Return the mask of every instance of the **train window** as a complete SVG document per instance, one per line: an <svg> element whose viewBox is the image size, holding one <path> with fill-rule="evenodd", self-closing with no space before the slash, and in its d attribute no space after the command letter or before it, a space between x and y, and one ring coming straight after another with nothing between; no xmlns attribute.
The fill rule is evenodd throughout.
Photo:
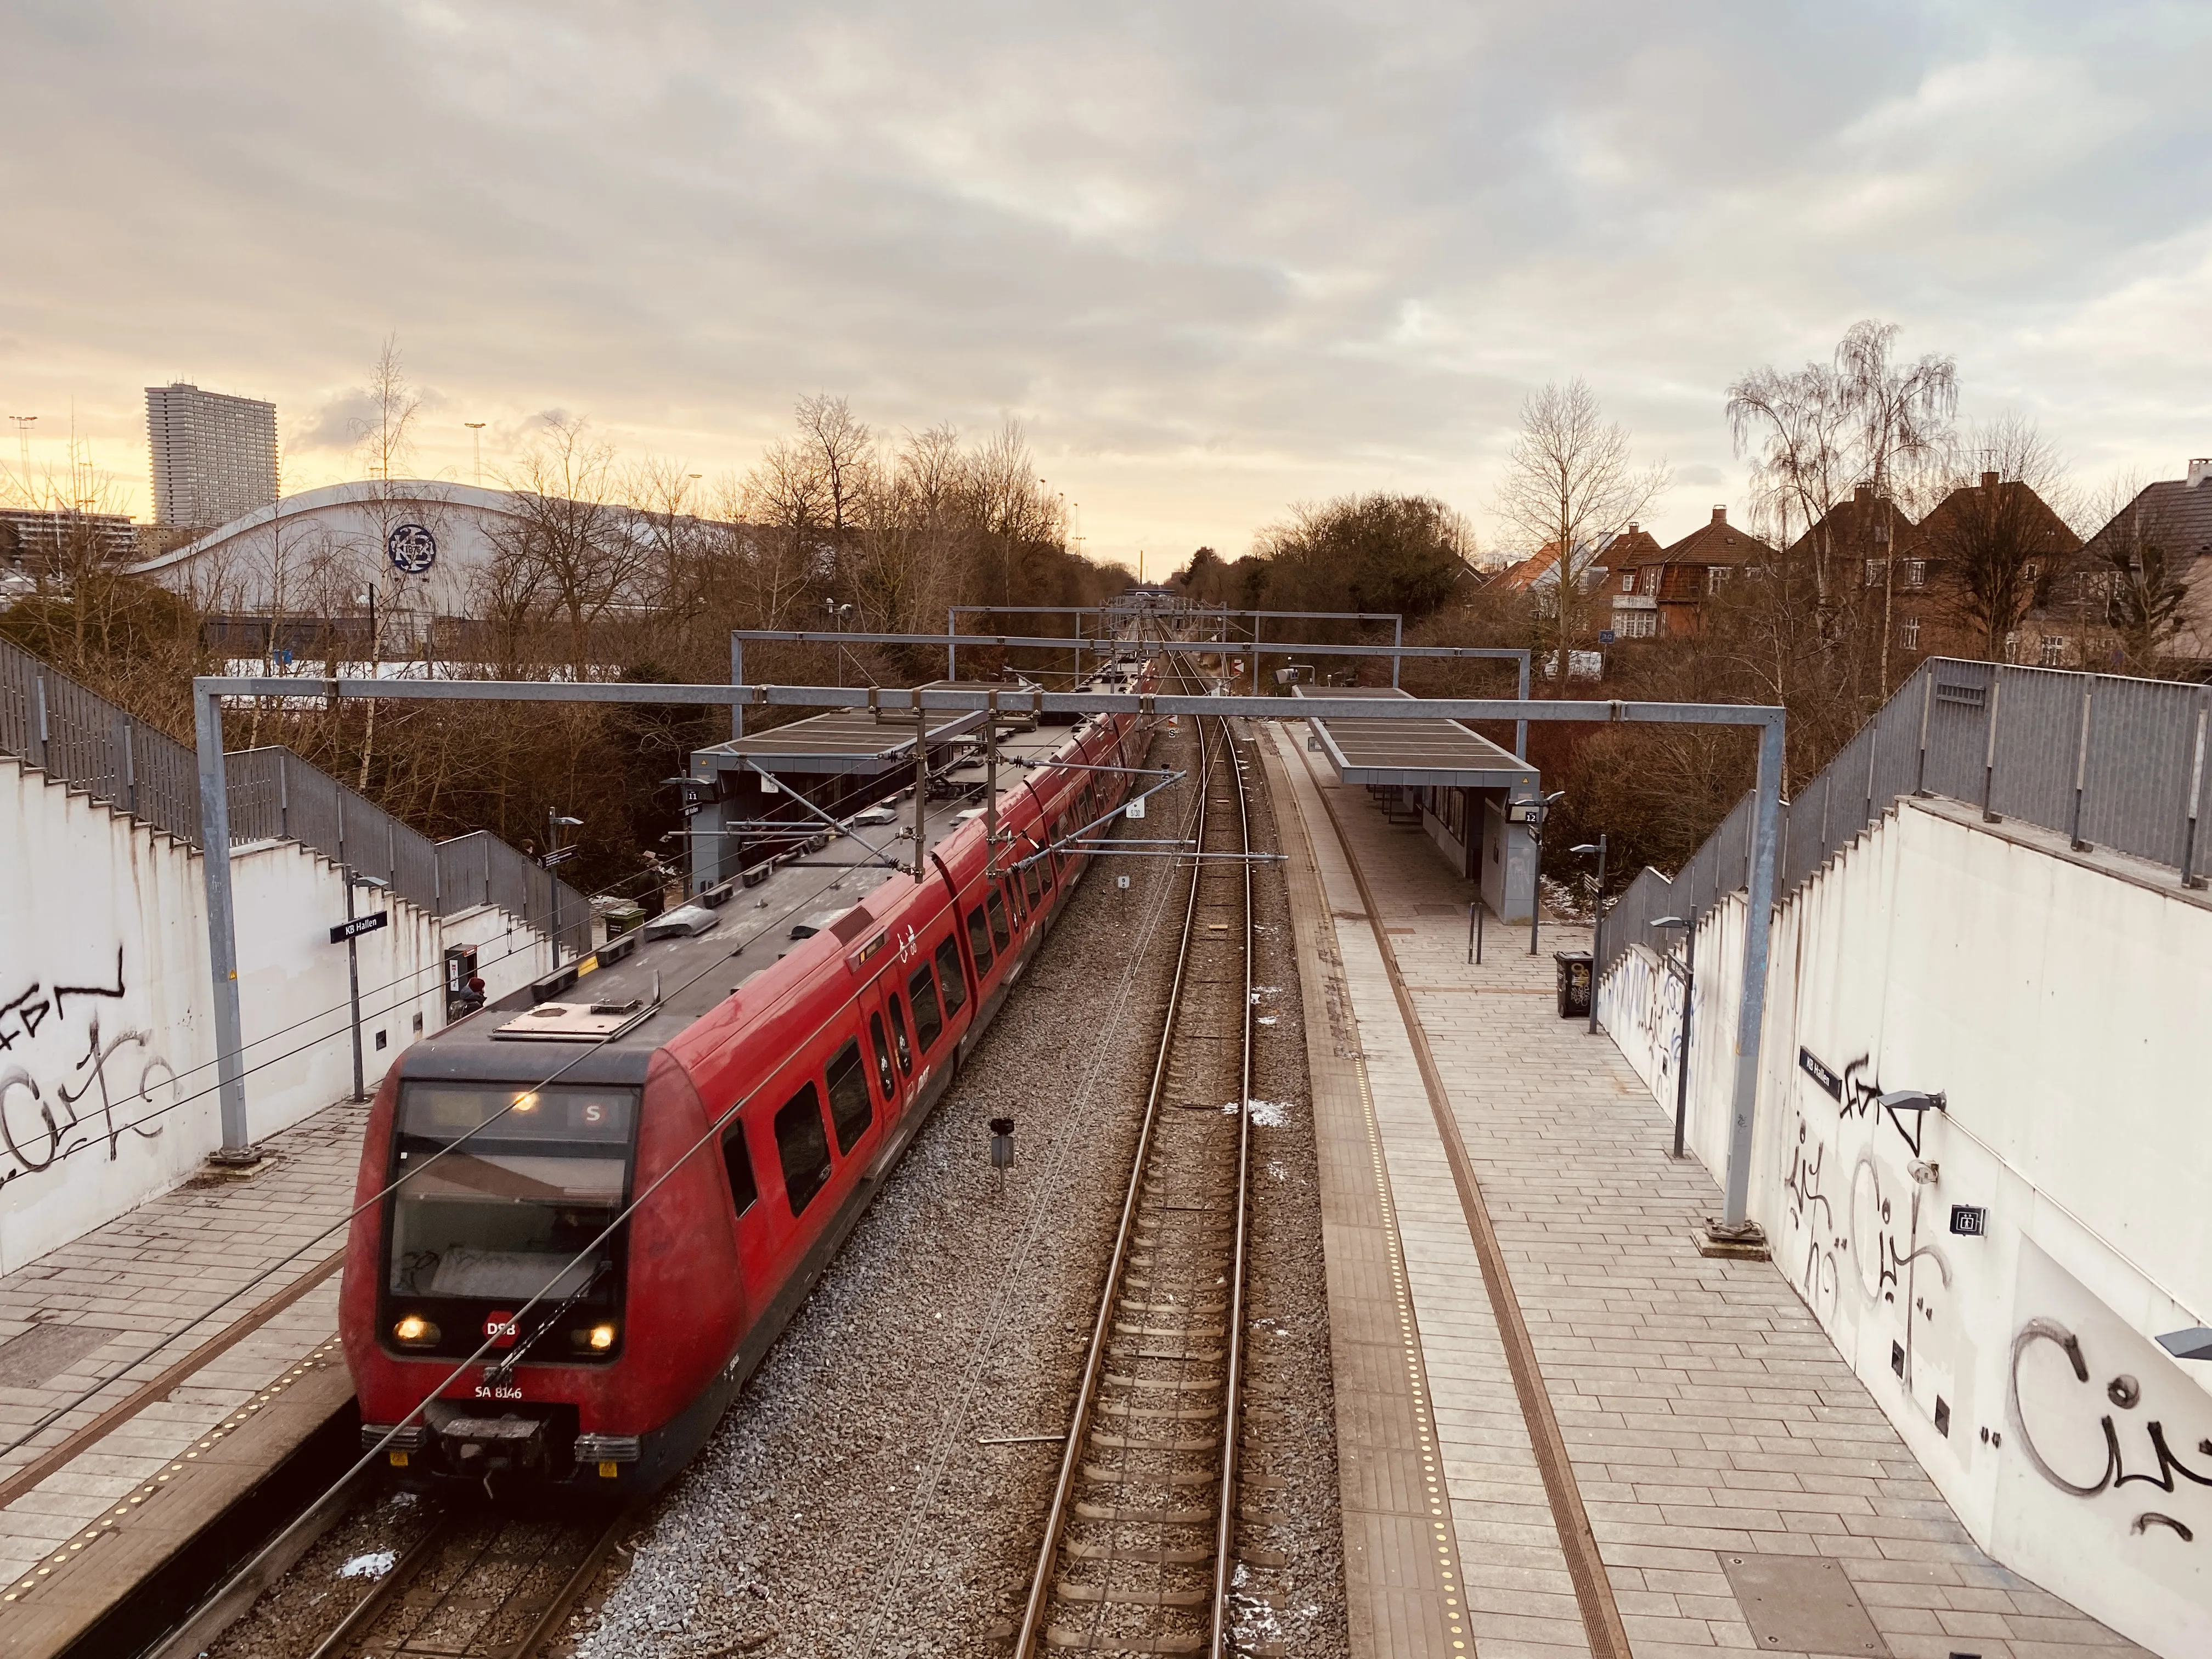
<svg viewBox="0 0 2212 1659"><path fill-rule="evenodd" d="M896 1080L891 1064L883 1018L880 1014L871 1013L869 1021L872 1046L883 1096L887 1103L896 1099Z"/></svg>
<svg viewBox="0 0 2212 1659"><path fill-rule="evenodd" d="M1029 907L1033 910L1038 902L1041 891L1038 878L1038 866L1035 863L1030 863L1023 867L1021 873L1022 884Z"/></svg>
<svg viewBox="0 0 2212 1659"><path fill-rule="evenodd" d="M912 1049L909 1042L907 1023L901 998L896 992L891 992L887 998L895 1047L901 1073L910 1075L912 1070Z"/></svg>
<svg viewBox="0 0 2212 1659"><path fill-rule="evenodd" d="M829 1061L828 1076L830 1105L840 1153L848 1153L871 1124L872 1113L858 1039L848 1039Z"/></svg>
<svg viewBox="0 0 2212 1659"><path fill-rule="evenodd" d="M987 901L990 921L990 931L998 947L1002 951L1009 945L1012 937L1005 906L999 893L995 891L989 894ZM971 912L971 936L974 918Z"/></svg>
<svg viewBox="0 0 2212 1659"><path fill-rule="evenodd" d="M978 908L968 911L967 927L970 948L979 980L989 972L994 958L983 909ZM1002 944L1006 936L1003 924L1000 930ZM997 902L995 894L990 902L995 906Z"/></svg>
<svg viewBox="0 0 2212 1659"><path fill-rule="evenodd" d="M955 939L949 936L939 944L934 954L938 979L943 1000L945 1017L948 1019L957 1014L966 1000L966 989ZM917 993L917 1011L920 1005Z"/></svg>
<svg viewBox="0 0 2212 1659"><path fill-rule="evenodd" d="M830 1157L817 1085L810 1081L776 1113L774 1126L780 1161L793 1215L799 1215L828 1181L830 1170Z"/></svg>
<svg viewBox="0 0 2212 1659"><path fill-rule="evenodd" d="M725 1132L722 1142L722 1155L728 1177L735 1213L741 1216L748 1211L757 1198L757 1189L745 1140L742 1121L733 1121Z"/></svg>
<svg viewBox="0 0 2212 1659"><path fill-rule="evenodd" d="M930 967L926 963L908 979L908 991L912 999L915 1014L916 1042L925 1054L935 1044L943 1030L944 1018ZM957 965L952 969L952 977L957 984Z"/></svg>

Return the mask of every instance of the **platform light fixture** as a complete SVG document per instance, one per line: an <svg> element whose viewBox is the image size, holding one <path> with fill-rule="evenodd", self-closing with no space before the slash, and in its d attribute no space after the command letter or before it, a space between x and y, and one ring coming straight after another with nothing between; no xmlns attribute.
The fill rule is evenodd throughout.
<svg viewBox="0 0 2212 1659"><path fill-rule="evenodd" d="M2175 1358L2212 1362L2212 1329L2201 1326L2160 1335L2154 1339L2161 1347Z"/></svg>
<svg viewBox="0 0 2212 1659"><path fill-rule="evenodd" d="M1680 930L1684 933L1684 956L1679 965L1671 953L1662 958L1665 968L1682 982L1682 1013L1678 1051L1673 1158L1678 1160L1685 1157L1687 1078L1691 1045L1694 960L1695 921L1694 911L1690 918L1671 915L1657 918L1649 924L1653 929L1663 932Z"/></svg>
<svg viewBox="0 0 2212 1659"><path fill-rule="evenodd" d="M1907 1090L1892 1092L1880 1097L1877 1104L1885 1109L1893 1112L1905 1111L1923 1113L1930 1109L1948 1113L1945 1093Z"/></svg>
<svg viewBox="0 0 2212 1659"><path fill-rule="evenodd" d="M1570 849L1573 855L1597 857L1597 865L1593 896L1593 934L1590 954L1589 1004L1587 1034L1596 1036L1598 1026L1596 991L1599 974L1602 966L1603 890L1606 878L1608 848L1607 836L1602 832L1595 844L1583 843Z"/></svg>

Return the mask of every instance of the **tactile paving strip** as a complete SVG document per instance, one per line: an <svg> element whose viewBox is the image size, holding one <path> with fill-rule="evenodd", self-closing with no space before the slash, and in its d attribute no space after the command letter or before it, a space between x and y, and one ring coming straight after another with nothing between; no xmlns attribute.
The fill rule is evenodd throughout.
<svg viewBox="0 0 2212 1659"><path fill-rule="evenodd" d="M95 1542L119 1532L136 1512L222 1440L238 1431L294 1383L339 1350L340 1340L333 1335L198 1438L159 1474L117 1504L115 1507L57 1548L37 1566L0 1595L0 1604L15 1603L39 1587L58 1567L68 1563Z"/></svg>

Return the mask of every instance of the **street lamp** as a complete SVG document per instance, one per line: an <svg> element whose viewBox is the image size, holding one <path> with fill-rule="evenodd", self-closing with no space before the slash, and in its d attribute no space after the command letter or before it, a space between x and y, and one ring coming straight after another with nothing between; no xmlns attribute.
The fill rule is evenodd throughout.
<svg viewBox="0 0 2212 1659"><path fill-rule="evenodd" d="M1678 1160L1685 1156L1687 1077L1690 1056L1694 964L1695 909L1688 919L1674 916L1659 917L1650 925L1656 930L1681 930L1684 934L1684 958L1679 967L1670 952L1661 958L1668 971L1679 979L1682 987L1682 1011L1680 1035L1673 1152L1672 1156Z"/></svg>
<svg viewBox="0 0 2212 1659"><path fill-rule="evenodd" d="M1532 877L1531 938L1529 953L1533 957L1539 953L1539 933L1541 908L1540 869L1542 830L1545 818L1550 809L1565 797L1563 790L1522 805L1522 821L1531 836L1534 846Z"/></svg>
<svg viewBox="0 0 2212 1659"><path fill-rule="evenodd" d="M825 599L825 604L834 630L840 634L845 630L846 619L853 613L854 606L848 603L842 605L832 599ZM842 687L842 677L843 653L841 641L835 647L836 658L834 665L837 686Z"/></svg>
<svg viewBox="0 0 2212 1659"><path fill-rule="evenodd" d="M1601 832L1596 845L1581 844L1570 850L1575 855L1595 855L1598 861L1593 902L1593 934L1591 957L1588 1034L1595 1036L1598 1027L1597 1000L1598 975L1603 965L1601 945L1603 919L1603 890L1607 866L1607 837Z"/></svg>
<svg viewBox="0 0 2212 1659"><path fill-rule="evenodd" d="M562 828L580 828L583 821L574 817L558 815L548 809L548 849L543 861L550 882L550 927L553 969L557 970L561 964L560 917L560 891L562 879L556 873L557 866L573 855L574 847L562 848L558 843L558 832Z"/></svg>

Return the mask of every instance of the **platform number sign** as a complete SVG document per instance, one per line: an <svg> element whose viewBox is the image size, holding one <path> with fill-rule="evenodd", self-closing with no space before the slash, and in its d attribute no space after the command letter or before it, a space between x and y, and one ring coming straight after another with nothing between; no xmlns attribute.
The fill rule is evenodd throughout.
<svg viewBox="0 0 2212 1659"><path fill-rule="evenodd" d="M433 532L422 524L410 522L395 526L386 538L387 556L393 568L404 574L424 574L434 565L438 546Z"/></svg>
<svg viewBox="0 0 2212 1659"><path fill-rule="evenodd" d="M1986 1235L1987 1211L1984 1206L1954 1205L1950 1207L1949 1231L1954 1235L1979 1237Z"/></svg>

